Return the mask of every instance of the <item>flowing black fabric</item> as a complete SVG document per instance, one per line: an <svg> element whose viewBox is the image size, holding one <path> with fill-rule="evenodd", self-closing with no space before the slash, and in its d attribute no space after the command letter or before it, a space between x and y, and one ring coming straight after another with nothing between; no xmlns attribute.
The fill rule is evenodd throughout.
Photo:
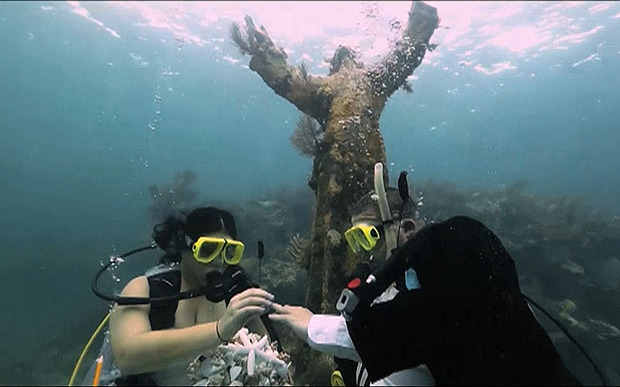
<svg viewBox="0 0 620 387"><path fill-rule="evenodd" d="M437 384L483 384L487 385L524 384L579 384L567 370L549 337L537 321L521 295L514 263L499 239L481 223L473 219L459 216L426 227L403 246L409 264L417 273L421 288L408 292L401 292L391 301L374 305L348 324L349 333L369 373L371 380L375 381L397 371L423 364L427 365Z"/></svg>

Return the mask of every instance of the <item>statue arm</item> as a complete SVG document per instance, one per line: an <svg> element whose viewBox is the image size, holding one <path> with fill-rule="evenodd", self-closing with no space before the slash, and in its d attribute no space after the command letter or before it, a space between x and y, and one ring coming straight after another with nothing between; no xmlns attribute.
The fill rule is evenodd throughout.
<svg viewBox="0 0 620 387"><path fill-rule="evenodd" d="M383 95L386 99L400 87L404 85L406 80L421 63L427 50L433 48L429 41L434 31L438 26L439 20L436 8L421 2L414 2L409 12L408 21L402 38L385 58L373 68L368 71L377 95Z"/></svg>
<svg viewBox="0 0 620 387"><path fill-rule="evenodd" d="M250 16L245 17L245 34L243 34L238 24L234 23L231 27L231 37L233 41L239 48L243 54L247 54L251 56L249 68L258 73L265 83L279 95L294 104L299 110L323 123L327 116L329 104L329 92L322 77L311 76L305 71L305 66L297 67L288 65L287 56L283 49L275 46L264 27L256 28Z"/></svg>

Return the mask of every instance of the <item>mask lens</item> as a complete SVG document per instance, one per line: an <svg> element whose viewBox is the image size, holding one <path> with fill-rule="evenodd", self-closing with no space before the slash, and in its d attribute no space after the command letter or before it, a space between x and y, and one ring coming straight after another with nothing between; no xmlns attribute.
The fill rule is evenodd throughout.
<svg viewBox="0 0 620 387"><path fill-rule="evenodd" d="M215 243L203 243L199 250L198 254L199 258L204 259L210 258L213 255L218 252L219 246L219 245Z"/></svg>
<svg viewBox="0 0 620 387"><path fill-rule="evenodd" d="M371 235L373 229L369 230L368 229L368 234L364 233L363 229L356 233L356 238L358 242L364 250L368 251L374 247L375 243L375 239L372 238L372 233Z"/></svg>
<svg viewBox="0 0 620 387"><path fill-rule="evenodd" d="M229 241L228 245L224 248L224 259L225 263L231 265L235 265L239 263L242 257L244 250L244 246L241 242L235 241Z"/></svg>
<svg viewBox="0 0 620 387"><path fill-rule="evenodd" d="M224 244L224 239L215 239L211 238L201 237L194 245L192 249L194 257L198 262L203 263L208 263L215 259L221 251Z"/></svg>
<svg viewBox="0 0 620 387"><path fill-rule="evenodd" d="M224 250L224 259L227 263L233 260L235 256L235 252L237 250L232 246L227 246Z"/></svg>
<svg viewBox="0 0 620 387"><path fill-rule="evenodd" d="M355 229L351 228L345 232L345 238L351 249L354 253L359 253L360 251L360 245L358 244L354 235Z"/></svg>

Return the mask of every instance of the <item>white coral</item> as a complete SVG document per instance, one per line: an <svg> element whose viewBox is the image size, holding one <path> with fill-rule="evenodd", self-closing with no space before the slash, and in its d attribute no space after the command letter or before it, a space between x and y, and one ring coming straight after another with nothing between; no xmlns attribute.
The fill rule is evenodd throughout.
<svg viewBox="0 0 620 387"><path fill-rule="evenodd" d="M209 357L200 356L191 363L188 369L188 375L195 385L205 386L220 385L290 385L289 369L290 365L290 355L277 351L275 343L270 343L267 335L262 337L253 333L249 333L246 328L242 328L228 343L220 345Z"/></svg>

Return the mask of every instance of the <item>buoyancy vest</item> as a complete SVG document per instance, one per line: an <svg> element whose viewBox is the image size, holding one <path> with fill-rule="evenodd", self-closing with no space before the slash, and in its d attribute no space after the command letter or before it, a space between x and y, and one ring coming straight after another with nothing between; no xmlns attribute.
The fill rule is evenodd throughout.
<svg viewBox="0 0 620 387"><path fill-rule="evenodd" d="M181 271L177 264L173 266L162 264L148 270L145 274L147 278L149 286L149 296L152 298L170 296L180 293L181 281ZM153 302L150 307L149 318L152 330L161 330L173 327L175 322L175 315L178 305L179 300L169 300L167 301Z"/></svg>

